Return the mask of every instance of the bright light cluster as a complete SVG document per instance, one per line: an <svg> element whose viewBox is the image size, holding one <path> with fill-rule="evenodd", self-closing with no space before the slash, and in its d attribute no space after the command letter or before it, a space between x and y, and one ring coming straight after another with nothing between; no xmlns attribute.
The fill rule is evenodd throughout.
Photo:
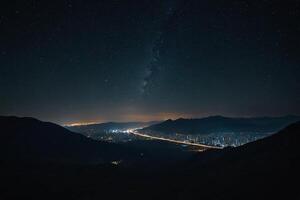
<svg viewBox="0 0 300 200"><path fill-rule="evenodd" d="M132 128L130 129L124 129L126 130L122 129L112 129L107 132L111 133L127 133L127 134L131 133L136 130L140 128Z"/></svg>

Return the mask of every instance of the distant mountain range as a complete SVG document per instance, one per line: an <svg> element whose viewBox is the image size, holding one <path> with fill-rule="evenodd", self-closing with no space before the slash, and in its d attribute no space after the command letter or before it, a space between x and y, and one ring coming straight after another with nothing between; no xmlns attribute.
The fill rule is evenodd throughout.
<svg viewBox="0 0 300 200"><path fill-rule="evenodd" d="M295 122L300 121L300 116L269 117L245 118L232 118L220 116L214 116L210 117L197 119L185 119L181 118L176 120L168 120L161 123L152 125L141 130L143 132L149 131L162 133L167 134L172 134L176 133L183 134L207 134L219 132L251 132L268 133L272 133L276 132L290 124Z"/></svg>
<svg viewBox="0 0 300 200"><path fill-rule="evenodd" d="M124 130L137 128L141 128L153 125L161 122L159 121L152 121L148 122L111 122L95 124L84 125L70 126L66 126L66 128L70 130L75 132L80 133L87 136L92 137L99 133L112 131L113 130Z"/></svg>

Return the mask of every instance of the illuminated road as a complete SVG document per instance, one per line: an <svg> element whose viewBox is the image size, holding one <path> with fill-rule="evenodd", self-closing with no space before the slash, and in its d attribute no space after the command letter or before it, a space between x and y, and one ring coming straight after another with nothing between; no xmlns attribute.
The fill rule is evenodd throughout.
<svg viewBox="0 0 300 200"><path fill-rule="evenodd" d="M160 140L174 143L186 145L198 147L200 147L204 149L223 149L220 147L213 146L201 144L188 142L184 141L175 140L161 137L146 135L148 134L142 134L138 132L136 131L138 130L133 130L129 132L131 134L142 137L150 139Z"/></svg>

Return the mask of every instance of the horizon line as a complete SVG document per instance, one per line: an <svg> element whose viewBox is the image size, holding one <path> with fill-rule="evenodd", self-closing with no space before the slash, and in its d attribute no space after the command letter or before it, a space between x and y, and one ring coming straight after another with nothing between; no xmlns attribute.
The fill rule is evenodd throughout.
<svg viewBox="0 0 300 200"><path fill-rule="evenodd" d="M284 115L279 115L273 116L269 115L253 116L234 116L216 115L211 115L200 117L192 117L190 118L186 117L182 117L157 120L151 120L145 121L141 120L125 121L121 121L115 120L117 121L112 120L104 121L78 122L71 123L59 124L65 127L85 126L92 125L102 124L111 123L142 123L159 122L163 122L169 120L175 121L179 119L202 119L214 117L231 118L238 118L242 119L253 118L272 118L291 117L300 117L300 115L292 114L286 114Z"/></svg>

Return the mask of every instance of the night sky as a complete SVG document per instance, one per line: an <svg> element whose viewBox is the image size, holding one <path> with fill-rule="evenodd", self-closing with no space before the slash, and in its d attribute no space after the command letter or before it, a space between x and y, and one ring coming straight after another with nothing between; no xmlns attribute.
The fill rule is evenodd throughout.
<svg viewBox="0 0 300 200"><path fill-rule="evenodd" d="M134 1L116 0L1 0L0 5L0 115L30 116L62 124L77 122L132 121L162 120L170 118L189 117L202 117L212 115L239 116L274 116L292 114L300 114L300 0L237 0L233 1L217 0L138 0Z"/></svg>

